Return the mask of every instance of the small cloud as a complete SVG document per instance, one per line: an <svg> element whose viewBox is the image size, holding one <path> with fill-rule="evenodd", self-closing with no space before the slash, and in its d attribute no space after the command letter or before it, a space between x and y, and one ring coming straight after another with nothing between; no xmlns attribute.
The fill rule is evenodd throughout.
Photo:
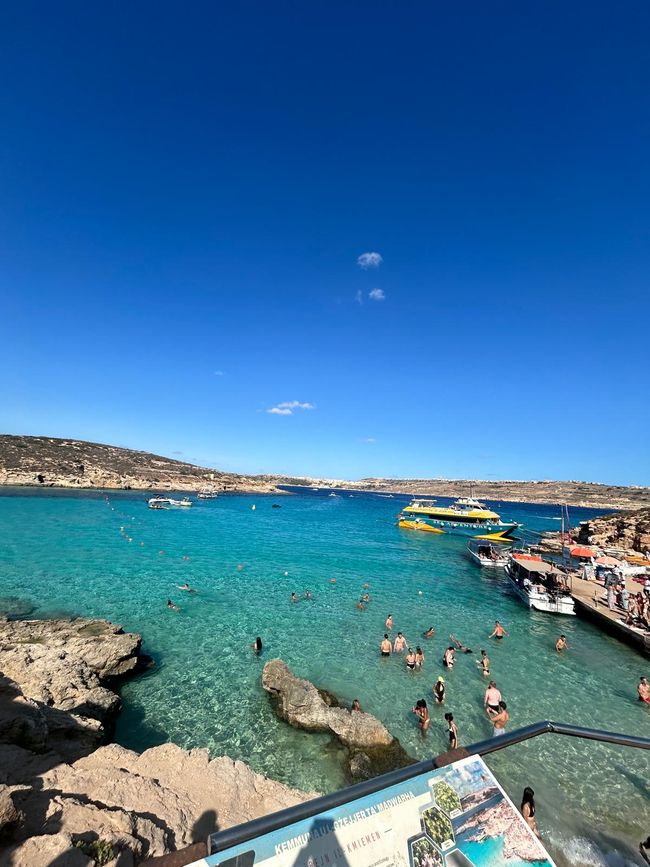
<svg viewBox="0 0 650 867"><path fill-rule="evenodd" d="M369 293L369 298L374 301L382 301L386 298L384 291L379 288L373 288Z"/></svg>
<svg viewBox="0 0 650 867"><path fill-rule="evenodd" d="M371 268L377 268L383 263L383 258L378 252L367 252L360 255L357 260L357 263L362 269L367 270Z"/></svg>
<svg viewBox="0 0 650 867"><path fill-rule="evenodd" d="M224 375L224 372L221 370L216 370L215 372L214 370L214 375L219 377Z"/></svg>
<svg viewBox="0 0 650 867"><path fill-rule="evenodd" d="M364 304L363 303L363 294L361 290L360 289L356 291L355 297L355 301L360 305Z"/></svg>
<svg viewBox="0 0 650 867"><path fill-rule="evenodd" d="M172 454L178 456L182 455L184 453L181 451L173 451Z"/></svg>
<svg viewBox="0 0 650 867"><path fill-rule="evenodd" d="M288 415L293 415L293 411L296 409L307 410L315 409L315 405L308 402L290 401L284 401L271 408L267 409L267 413L277 415L287 416Z"/></svg>
<svg viewBox="0 0 650 867"><path fill-rule="evenodd" d="M376 439L373 437L366 437L361 440L361 442L368 444L372 444L376 442Z"/></svg>

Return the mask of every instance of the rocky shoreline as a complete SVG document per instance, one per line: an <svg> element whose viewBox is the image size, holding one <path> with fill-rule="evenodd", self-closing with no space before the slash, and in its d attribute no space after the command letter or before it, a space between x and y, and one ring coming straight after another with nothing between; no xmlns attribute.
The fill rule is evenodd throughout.
<svg viewBox="0 0 650 867"><path fill-rule="evenodd" d="M108 743L121 702L114 689L121 679L147 666L151 660L141 650L141 638L106 621L77 619L43 621L0 621L0 863L12 867L90 867L98 861L117 867L132 867L142 861L205 840L209 833L309 799L310 795L261 776L243 763L224 756L210 760L207 749L184 750L171 743L138 753Z"/></svg>

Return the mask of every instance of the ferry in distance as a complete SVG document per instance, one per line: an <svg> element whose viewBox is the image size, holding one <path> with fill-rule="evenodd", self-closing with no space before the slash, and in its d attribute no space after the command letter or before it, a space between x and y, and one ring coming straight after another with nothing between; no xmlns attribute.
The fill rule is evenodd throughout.
<svg viewBox="0 0 650 867"><path fill-rule="evenodd" d="M402 528L441 534L450 534L467 536L499 542L511 542L515 531L520 525L515 522L503 522L498 514L488 509L473 497L464 497L458 499L449 506L437 506L435 500L414 499L403 510L399 517L398 526Z"/></svg>

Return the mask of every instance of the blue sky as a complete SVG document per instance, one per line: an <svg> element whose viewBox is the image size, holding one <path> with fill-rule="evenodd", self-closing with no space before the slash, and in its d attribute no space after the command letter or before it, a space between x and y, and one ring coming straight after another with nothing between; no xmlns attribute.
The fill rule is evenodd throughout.
<svg viewBox="0 0 650 867"><path fill-rule="evenodd" d="M0 32L0 278L3 375L0 381L0 418L5 432L77 437L155 451L233 470L301 473L337 477L386 476L578 479L650 485L648 380L650 187L649 6L637 3L425 2L235 3L5 4ZM358 262L364 253L379 253L379 260Z"/></svg>

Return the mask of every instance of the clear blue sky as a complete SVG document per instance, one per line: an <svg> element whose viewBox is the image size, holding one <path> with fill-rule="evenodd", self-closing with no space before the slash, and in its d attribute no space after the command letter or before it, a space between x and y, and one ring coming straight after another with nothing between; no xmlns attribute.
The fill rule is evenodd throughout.
<svg viewBox="0 0 650 867"><path fill-rule="evenodd" d="M0 277L3 374L0 380L0 416L4 432L83 438L149 450L234 470L287 472L342 477L374 475L578 479L650 485L649 337L650 317L650 7L644 3L397 2L5 3L0 30ZM371 251L383 257L379 267L360 268L358 257Z"/></svg>

